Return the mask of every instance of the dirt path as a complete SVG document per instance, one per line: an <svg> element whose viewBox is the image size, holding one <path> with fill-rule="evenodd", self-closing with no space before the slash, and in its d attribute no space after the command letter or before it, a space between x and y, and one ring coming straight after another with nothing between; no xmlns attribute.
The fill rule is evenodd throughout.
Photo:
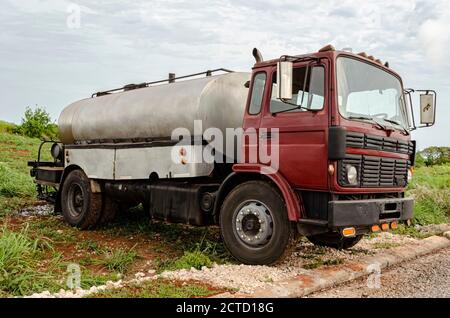
<svg viewBox="0 0 450 318"><path fill-rule="evenodd" d="M380 282L380 288L368 288L368 283L375 286L373 277L361 279L326 291L316 293L310 296L314 298L326 297L330 297L334 298L338 297L342 298L351 297L359 298L364 297L381 297L394 298L417 297L450 297L450 247L438 252L400 265L381 273Z"/></svg>

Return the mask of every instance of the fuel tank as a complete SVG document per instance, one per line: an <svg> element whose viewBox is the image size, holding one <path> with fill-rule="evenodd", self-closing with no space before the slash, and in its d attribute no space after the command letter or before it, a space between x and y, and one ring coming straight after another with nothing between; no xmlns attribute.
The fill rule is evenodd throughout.
<svg viewBox="0 0 450 318"><path fill-rule="evenodd" d="M202 130L212 127L220 128L224 133L226 128L237 128L242 126L245 105L249 89L244 86L250 78L250 73L235 72L226 74L176 82L167 84L142 88L80 100L69 105L62 112L58 120L61 143L72 144L78 142L104 141L149 138L169 138L175 128L187 128L192 136L194 135L194 120L202 120Z"/></svg>

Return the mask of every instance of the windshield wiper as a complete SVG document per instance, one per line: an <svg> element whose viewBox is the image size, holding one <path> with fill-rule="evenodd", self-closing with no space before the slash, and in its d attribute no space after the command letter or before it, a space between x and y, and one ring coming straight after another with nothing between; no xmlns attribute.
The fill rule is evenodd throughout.
<svg viewBox="0 0 450 318"><path fill-rule="evenodd" d="M303 105L300 105L290 108L278 111L272 112L272 115L276 115L277 114L291 111L300 109L309 110L311 110L307 108L302 106Z"/></svg>
<svg viewBox="0 0 450 318"><path fill-rule="evenodd" d="M384 126L377 121L372 118L363 116L349 116L348 119L364 120L367 121L371 122L371 123L376 125L379 128L386 131L387 129L388 131L387 127Z"/></svg>
<svg viewBox="0 0 450 318"><path fill-rule="evenodd" d="M391 123L396 125L402 129L402 133L405 135L409 135L409 133L407 129L402 126L400 122L390 119L386 119L384 118L381 120L384 120L386 122Z"/></svg>

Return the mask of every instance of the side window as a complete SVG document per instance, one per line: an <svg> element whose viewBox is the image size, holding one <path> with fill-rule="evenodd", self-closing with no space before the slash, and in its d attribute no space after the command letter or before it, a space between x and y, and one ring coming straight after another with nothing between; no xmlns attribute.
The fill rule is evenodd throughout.
<svg viewBox="0 0 450 318"><path fill-rule="evenodd" d="M254 77L253 82L253 86L250 104L248 112L251 115L255 115L261 112L262 103L266 81L266 73L264 72L260 72L262 73L257 73Z"/></svg>
<svg viewBox="0 0 450 318"><path fill-rule="evenodd" d="M276 72L273 73L272 82L272 91L270 105L270 112L277 112L286 110L301 105L303 108L298 108L289 112L298 112L307 111L304 109L318 110L322 109L324 105L325 87L324 89L325 74L323 67L318 66L309 69L308 74L306 74L307 67L295 68L293 71L293 86L292 99L286 103L276 98L277 83L276 82ZM305 74L308 77L305 79Z"/></svg>

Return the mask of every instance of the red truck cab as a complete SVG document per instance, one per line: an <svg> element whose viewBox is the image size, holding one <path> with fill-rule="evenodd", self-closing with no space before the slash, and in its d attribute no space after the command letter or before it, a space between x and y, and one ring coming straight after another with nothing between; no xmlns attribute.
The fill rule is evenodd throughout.
<svg viewBox="0 0 450 318"><path fill-rule="evenodd" d="M263 179L275 185L283 196L289 220L294 224L299 233L308 237L313 243L338 248L349 248L357 243L363 234L397 228L399 222L409 223L413 216L413 198L405 198L405 190L412 175L415 153L415 142L411 140L410 131L414 128L410 100L404 90L401 77L386 65L365 53L355 54L345 51L337 51L330 45L316 53L265 61L258 60L254 66L245 116L243 124L244 131L251 130L244 138L243 145L245 154L262 144L249 142L251 133L256 133L261 138L271 139L270 129L278 129L279 159L277 172L264 174ZM289 97L280 100L279 94L282 76L276 76L281 69L279 63L284 60L290 62ZM252 163L247 161L233 166L236 175L260 174L266 163ZM434 124L434 113L431 122L421 121L427 126ZM433 95L432 90L423 95Z"/></svg>

